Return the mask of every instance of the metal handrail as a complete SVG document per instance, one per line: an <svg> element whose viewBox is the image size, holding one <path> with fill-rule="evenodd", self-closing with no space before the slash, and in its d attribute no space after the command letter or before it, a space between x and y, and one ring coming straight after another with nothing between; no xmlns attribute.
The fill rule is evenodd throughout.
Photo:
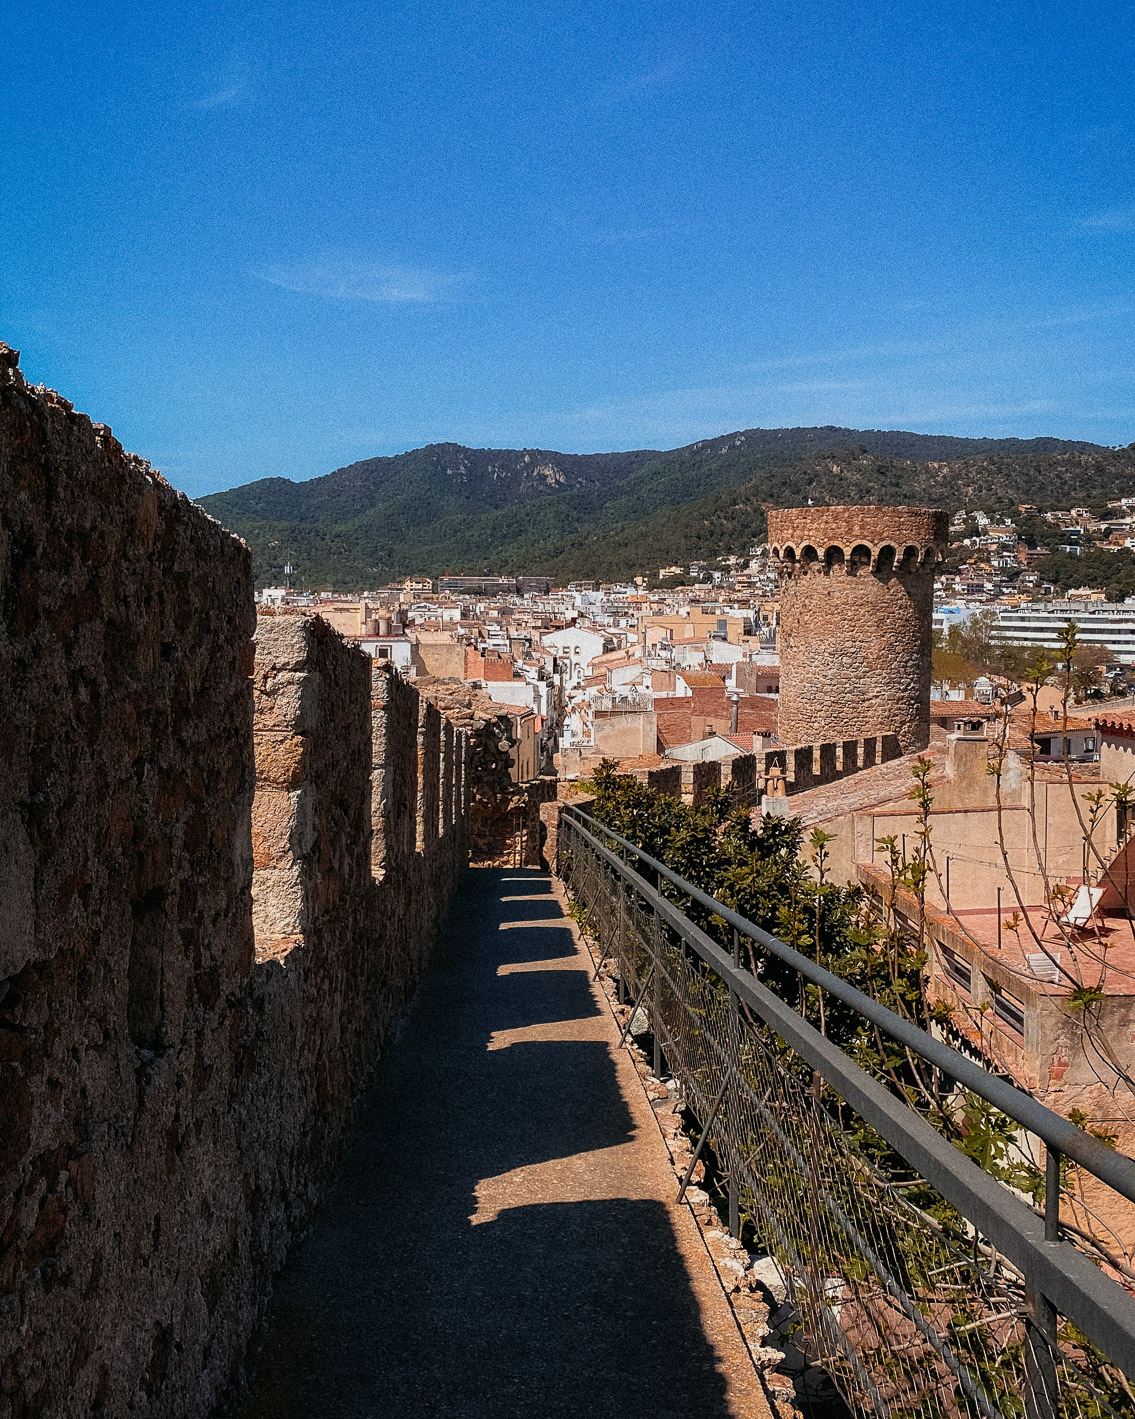
<svg viewBox="0 0 1135 1419"><path fill-rule="evenodd" d="M904 1021L731 911L581 810L564 806L567 825L600 860L606 862L691 949L731 992L742 1000L866 1122L977 1229L1025 1278L1028 1292L1066 1316L1127 1376L1135 1379L1135 1298L1056 1233L1047 1210L1044 1222L1013 1192L991 1176L944 1138L918 1112L886 1088L726 952L616 852L584 825L589 824L676 886L757 940L775 942L777 954L817 982L834 981L847 1002L865 1001L881 1024ZM912 1027L917 1046L939 1043ZM938 1057L963 1062L969 1064L944 1045Z"/></svg>
<svg viewBox="0 0 1135 1419"><path fill-rule="evenodd" d="M1135 1202L1135 1160L1117 1152L1010 1083L984 1070L981 1066L827 970L760 927L736 913L579 808L565 804L564 813L585 821L700 905L714 913L742 935L753 940L830 995L842 1001L891 1036L1039 1137L1046 1145L1080 1165L1128 1200Z"/></svg>

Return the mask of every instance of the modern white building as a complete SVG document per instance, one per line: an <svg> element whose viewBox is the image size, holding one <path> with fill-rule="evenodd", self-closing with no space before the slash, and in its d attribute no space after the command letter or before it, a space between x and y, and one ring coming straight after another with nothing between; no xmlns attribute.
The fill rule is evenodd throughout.
<svg viewBox="0 0 1135 1419"><path fill-rule="evenodd" d="M952 625L964 626L965 622L981 608L955 603L936 603L933 612L932 627L935 632L946 631Z"/></svg>
<svg viewBox="0 0 1135 1419"><path fill-rule="evenodd" d="M1135 664L1135 600L1122 603L1067 601L1038 602L999 610L993 634L996 639L1016 644L1051 649L1059 649L1059 633L1071 621L1077 624L1080 643L1109 648L1123 665Z"/></svg>

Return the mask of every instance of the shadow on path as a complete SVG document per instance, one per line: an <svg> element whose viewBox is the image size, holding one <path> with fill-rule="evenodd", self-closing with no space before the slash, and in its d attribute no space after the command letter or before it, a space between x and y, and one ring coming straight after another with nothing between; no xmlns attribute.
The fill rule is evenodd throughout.
<svg viewBox="0 0 1135 1419"><path fill-rule="evenodd" d="M612 1058L613 1024L591 990L587 958L578 948L542 873L475 869L456 905L436 961L407 1026L360 1107L341 1170L303 1243L280 1275L242 1419L451 1419L511 1416L614 1416L633 1419L728 1415L725 1386L707 1339L661 1188L671 1180L643 1162L662 1148L658 1138L638 1137Z"/></svg>

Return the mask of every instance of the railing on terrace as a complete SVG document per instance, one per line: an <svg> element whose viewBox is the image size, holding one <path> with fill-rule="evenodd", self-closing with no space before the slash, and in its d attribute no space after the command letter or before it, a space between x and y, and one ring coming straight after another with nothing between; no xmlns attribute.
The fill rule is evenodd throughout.
<svg viewBox="0 0 1135 1419"><path fill-rule="evenodd" d="M626 1000L649 1014L657 1070L671 1073L713 1153L728 1197L729 1225L773 1256L797 1313L797 1347L827 1372L853 1413L895 1419L922 1416L1133 1418L1135 1406L1135 1297L1079 1249L1060 1212L1061 1164L1135 1202L1135 1163L737 915L583 812L569 807L562 812L557 867L602 955L613 959ZM965 1091L978 1095L1046 1146L1044 1217L1018 1193L983 1170L739 963L745 939L781 960ZM732 933L732 955L695 924L683 908L710 913Z"/></svg>

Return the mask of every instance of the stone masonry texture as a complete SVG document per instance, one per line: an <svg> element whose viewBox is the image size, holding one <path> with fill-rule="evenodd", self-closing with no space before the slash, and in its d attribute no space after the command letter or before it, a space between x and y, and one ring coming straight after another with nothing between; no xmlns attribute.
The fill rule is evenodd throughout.
<svg viewBox="0 0 1135 1419"><path fill-rule="evenodd" d="M24 384L15 353L0 345L0 1144L0 1419L92 1415L200 1419L236 1381L275 1273L334 1171L355 1097L413 992L468 855L469 750L463 729L442 727L417 691L368 660L317 619L255 617L248 549L56 393Z"/></svg>
<svg viewBox="0 0 1135 1419"><path fill-rule="evenodd" d="M864 506L784 509L769 512L769 546L779 566L781 597L779 738L785 745L810 745L884 733L897 735L904 753L925 747L929 741L930 654L934 571L947 539L947 514L926 508Z"/></svg>
<svg viewBox="0 0 1135 1419"><path fill-rule="evenodd" d="M414 684L443 718L464 736L464 781L467 787L466 813L470 855L473 861L485 864L537 866L541 861L541 804L555 798L557 781L551 777L515 785L511 780L512 751L516 742L513 719L489 695L453 678L419 677Z"/></svg>

